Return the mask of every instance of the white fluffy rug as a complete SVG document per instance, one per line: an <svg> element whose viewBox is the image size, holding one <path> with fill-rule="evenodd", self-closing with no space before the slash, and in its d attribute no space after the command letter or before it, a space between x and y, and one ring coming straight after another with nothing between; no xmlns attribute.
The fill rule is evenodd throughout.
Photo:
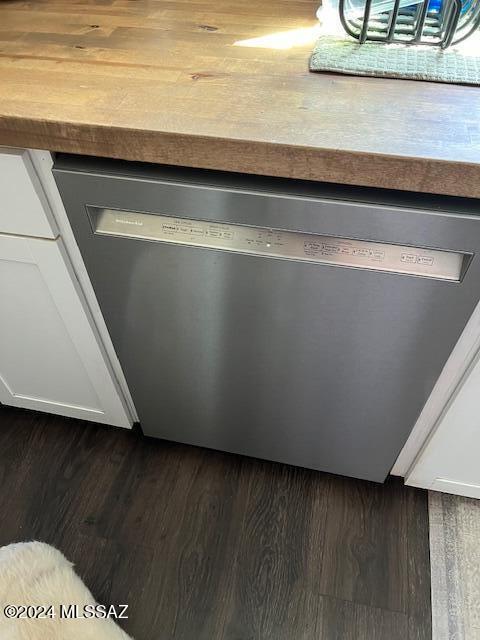
<svg viewBox="0 0 480 640"><path fill-rule="evenodd" d="M102 611L94 611L95 601L92 595L72 569L72 564L57 550L46 544L38 542L31 542L10 545L0 548L0 640L129 640L128 636L119 628L111 618L85 617L70 619L61 616L72 615L72 610L79 615L96 616L103 615ZM18 613L24 616L48 615L47 617L17 618ZM76 609L71 607L68 611L60 606L79 605ZM30 605L30 610L22 610L26 605ZM120 613L116 603L115 603L116 613ZM50 617L54 613L55 618Z"/></svg>

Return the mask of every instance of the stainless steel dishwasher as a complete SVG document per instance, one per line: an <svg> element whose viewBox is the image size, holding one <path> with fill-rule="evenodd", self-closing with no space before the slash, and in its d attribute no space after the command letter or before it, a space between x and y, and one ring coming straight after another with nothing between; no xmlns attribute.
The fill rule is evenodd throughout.
<svg viewBox="0 0 480 640"><path fill-rule="evenodd" d="M144 433L152 436L383 482L409 434L445 362L480 297L480 231L479 206L475 202L265 178L58 155L54 172L66 209L139 414Z"/></svg>

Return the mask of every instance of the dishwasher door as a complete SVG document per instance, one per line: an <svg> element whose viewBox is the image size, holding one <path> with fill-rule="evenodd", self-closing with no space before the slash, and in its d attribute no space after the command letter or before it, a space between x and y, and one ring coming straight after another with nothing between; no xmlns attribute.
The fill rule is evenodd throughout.
<svg viewBox="0 0 480 640"><path fill-rule="evenodd" d="M213 175L65 157L58 158L54 172L73 229L133 397L144 433L152 436L377 481L384 480L406 440L453 347L480 297L480 268L476 255L480 247L480 218L453 210L437 211L400 206L391 194L391 204L345 201L312 185Z"/></svg>

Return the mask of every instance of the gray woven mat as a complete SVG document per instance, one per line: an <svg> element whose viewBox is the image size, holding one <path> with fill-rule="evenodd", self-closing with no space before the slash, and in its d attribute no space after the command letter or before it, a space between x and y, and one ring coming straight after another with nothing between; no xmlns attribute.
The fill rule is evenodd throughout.
<svg viewBox="0 0 480 640"><path fill-rule="evenodd" d="M480 640L480 500L429 491L430 544L432 600L433 637L436 640Z"/></svg>
<svg viewBox="0 0 480 640"><path fill-rule="evenodd" d="M317 42L310 60L310 71L326 71L354 75L387 77L463 84L480 85L480 45L476 35L457 47L442 51L439 47L433 47L424 45L414 46L391 44L366 43L361 45L352 39L339 36L322 35Z"/></svg>

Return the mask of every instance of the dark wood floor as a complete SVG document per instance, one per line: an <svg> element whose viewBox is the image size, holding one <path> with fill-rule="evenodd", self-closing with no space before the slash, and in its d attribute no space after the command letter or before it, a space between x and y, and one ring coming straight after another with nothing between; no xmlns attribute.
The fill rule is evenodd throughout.
<svg viewBox="0 0 480 640"><path fill-rule="evenodd" d="M137 434L57 417L0 407L0 545L36 538L59 547L75 564L78 572L99 601L108 604L129 603L129 620L122 626L137 640L431 640L427 495L392 479L382 486L261 461L148 439Z"/></svg>

